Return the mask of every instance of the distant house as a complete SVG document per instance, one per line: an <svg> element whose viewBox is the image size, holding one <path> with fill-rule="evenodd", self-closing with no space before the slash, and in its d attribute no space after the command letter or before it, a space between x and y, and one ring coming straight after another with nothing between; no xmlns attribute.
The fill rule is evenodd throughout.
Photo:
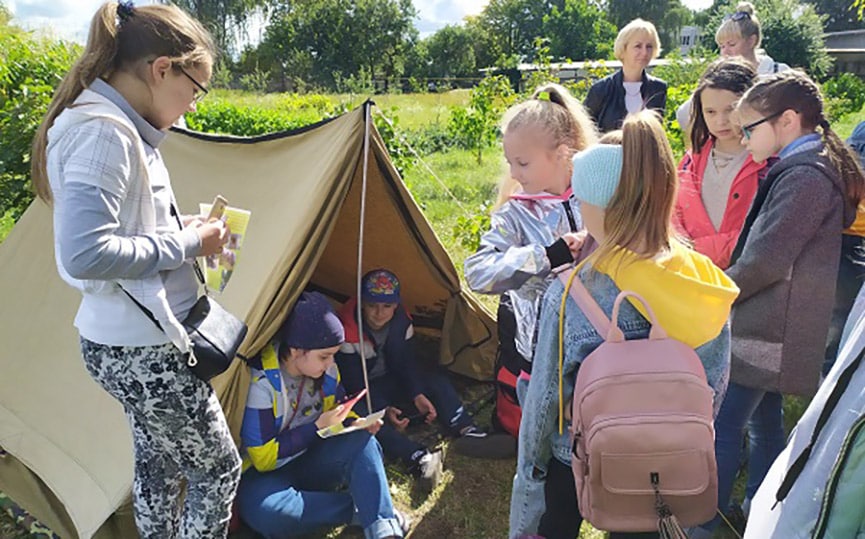
<svg viewBox="0 0 865 539"><path fill-rule="evenodd" d="M834 32L823 34L826 51L835 60L832 75L847 72L855 74L861 77L865 77L865 29Z"/></svg>
<svg viewBox="0 0 865 539"><path fill-rule="evenodd" d="M683 56L688 54L691 50L699 45L701 31L700 27L694 26L685 26L680 29L679 36L679 48L680 52Z"/></svg>

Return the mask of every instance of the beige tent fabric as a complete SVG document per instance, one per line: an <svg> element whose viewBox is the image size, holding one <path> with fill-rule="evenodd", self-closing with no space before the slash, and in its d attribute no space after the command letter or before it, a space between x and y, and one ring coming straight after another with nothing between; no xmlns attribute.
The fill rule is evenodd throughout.
<svg viewBox="0 0 865 539"><path fill-rule="evenodd" d="M0 459L0 489L64 537L129 538L135 533L128 501L132 478L131 438L122 407L89 378L80 358L77 332L71 324L81 298L57 276L53 256L50 208L34 202L0 248L0 373L0 446L10 454ZM238 262L228 287L218 299L226 308L246 320L251 331L240 352L248 355L264 346L276 331L295 299L310 281L338 299L353 295L355 288L365 108L361 108L335 119L291 133L248 139L175 133L161 147L182 212L195 213L199 202L208 202L219 192L235 206L250 210L252 215ZM491 379L497 338L493 318L471 295L461 290L454 266L393 167L378 133L373 129L370 144L363 271L383 265L397 271L402 281L405 299L419 327L441 336L440 361L450 369L480 379ZM213 382L237 440L249 381L246 366L240 360Z"/></svg>

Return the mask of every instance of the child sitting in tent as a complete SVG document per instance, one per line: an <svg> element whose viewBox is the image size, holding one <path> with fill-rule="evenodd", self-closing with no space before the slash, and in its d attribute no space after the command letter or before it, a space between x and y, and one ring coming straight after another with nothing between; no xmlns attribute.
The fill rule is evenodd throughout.
<svg viewBox="0 0 865 539"><path fill-rule="evenodd" d="M317 430L352 420L351 406L338 404L345 395L333 357L344 339L344 330L328 301L319 293L303 293L272 344L250 361L252 378L241 430L245 469L237 495L239 515L256 532L270 538L281 538L307 534L316 529L351 524L361 525L367 538L402 538L406 530L405 520L393 507L385 474L380 445L373 436L381 425L323 439L317 434Z"/></svg>
<svg viewBox="0 0 865 539"><path fill-rule="evenodd" d="M346 338L336 357L347 391L354 393L365 388L363 365L360 355L362 341L373 412L387 408L385 424L377 435L386 455L400 459L418 476L427 482L427 487L434 487L440 479L442 470L441 451L434 452L405 436L403 432L414 417L429 423L437 420L452 434L459 437L454 446L458 452L471 456L496 458L513 455L514 441L505 435L491 435L481 430L464 406L452 384L443 373L425 371L422 376L417 365L413 339L414 330L410 316L401 303L399 279L387 269L376 269L362 276L361 304L363 335L361 340L357 314L357 298L350 299L339 312L340 319L345 328ZM366 400L357 404L358 413L368 413Z"/></svg>

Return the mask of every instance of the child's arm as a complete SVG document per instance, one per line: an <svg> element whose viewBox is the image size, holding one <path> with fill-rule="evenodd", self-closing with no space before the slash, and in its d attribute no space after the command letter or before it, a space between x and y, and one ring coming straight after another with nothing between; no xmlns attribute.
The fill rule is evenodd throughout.
<svg viewBox="0 0 865 539"><path fill-rule="evenodd" d="M523 245L523 240L513 223L498 214L493 214L491 229L482 236L478 251L466 259L464 264L465 276L469 286L474 292L493 294L498 294L519 288L533 276L543 276L548 274L552 268L573 260L566 244L561 239L548 246L537 244Z"/></svg>
<svg viewBox="0 0 865 539"><path fill-rule="evenodd" d="M353 344L349 343L343 343L338 351L335 355L335 359L338 369L342 386L344 386L346 392L353 394L364 388L364 383L363 368L360 356Z"/></svg>
<svg viewBox="0 0 865 539"><path fill-rule="evenodd" d="M829 215L837 215L839 243L842 229L843 196L827 178L810 166L801 166L791 170L776 180L771 192L748 236L741 256L726 272L741 290L736 302L741 302L788 276L796 260Z"/></svg>

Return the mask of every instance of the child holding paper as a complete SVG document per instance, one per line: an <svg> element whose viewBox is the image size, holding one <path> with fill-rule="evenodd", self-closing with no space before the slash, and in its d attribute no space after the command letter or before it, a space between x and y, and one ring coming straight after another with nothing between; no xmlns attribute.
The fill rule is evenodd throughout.
<svg viewBox="0 0 865 539"><path fill-rule="evenodd" d="M361 525L367 539L402 538L406 532L404 518L393 509L383 464L381 448L373 435L380 426L379 422L369 428L323 439L316 433L321 429L356 419L349 406L338 404L346 398L333 357L344 340L344 330L336 314L323 295L316 293L303 293L273 342L250 361L252 378L241 430L244 470L237 496L240 516L255 531L269 538L281 538L307 534L314 530L348 524Z"/></svg>

